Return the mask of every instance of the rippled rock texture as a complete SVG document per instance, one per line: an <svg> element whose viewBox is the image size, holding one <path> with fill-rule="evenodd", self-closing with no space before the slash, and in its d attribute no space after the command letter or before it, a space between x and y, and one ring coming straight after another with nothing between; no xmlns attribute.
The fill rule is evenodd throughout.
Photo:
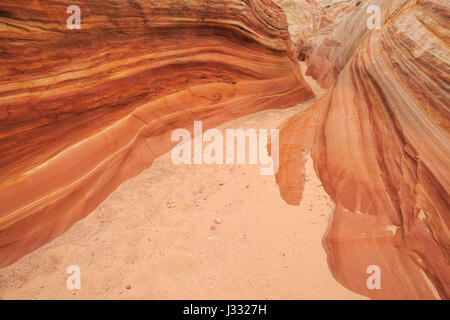
<svg viewBox="0 0 450 320"><path fill-rule="evenodd" d="M382 14L381 30L368 30L366 26L368 1L364 1L344 24L318 43L308 61L314 75L330 88L327 94L309 109L297 115L284 124L280 133L281 165L277 177L283 198L290 204L299 204L305 179L301 169L310 151L314 160L316 170L327 192L335 202L336 207L324 241L330 267L335 278L347 288L372 298L450 299L450 293L450 203L450 162L450 98L449 31L450 6L448 1L432 0L407 1L403 0L369 1L380 6ZM381 267L381 289L370 290L367 285L368 268L373 265Z"/></svg>
<svg viewBox="0 0 450 320"><path fill-rule="evenodd" d="M184 0L50 1L2 0L0 4L0 148L0 268L9 265L24 255L61 234L74 223L88 214L122 182L150 165L156 157L166 152L173 146L169 136L174 128L191 128L194 120L203 120L204 128L266 108L284 108L312 98L312 92L301 76L289 37L285 15L277 3L270 0ZM66 29L67 7L74 4L81 7L81 30Z"/></svg>

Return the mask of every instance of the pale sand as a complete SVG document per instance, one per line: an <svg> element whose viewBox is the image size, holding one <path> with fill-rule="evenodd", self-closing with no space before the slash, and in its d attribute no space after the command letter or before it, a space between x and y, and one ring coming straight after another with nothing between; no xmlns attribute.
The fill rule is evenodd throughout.
<svg viewBox="0 0 450 320"><path fill-rule="evenodd" d="M273 176L261 176L259 165L173 165L169 153L156 160L151 167L135 177L125 182L86 218L75 224L68 232L7 268L0 270L0 298L5 299L318 299L363 299L363 297L346 289L334 280L327 266L326 255L321 243L332 209L332 203L315 174L311 159L306 166L307 181L303 201L299 207L288 206L281 198ZM315 101L310 101L287 110L268 110L229 122L218 127L223 133L226 128L276 128L285 120ZM67 290L66 285L68 265L78 265L81 269L81 290ZM318 98L324 93L311 78L307 77ZM221 219L220 225L213 219Z"/></svg>

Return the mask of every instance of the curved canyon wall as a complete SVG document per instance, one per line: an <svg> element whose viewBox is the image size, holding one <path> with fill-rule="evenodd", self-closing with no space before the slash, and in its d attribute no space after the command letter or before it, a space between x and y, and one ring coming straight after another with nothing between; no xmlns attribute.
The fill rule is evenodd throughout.
<svg viewBox="0 0 450 320"><path fill-rule="evenodd" d="M313 76L322 87L329 88L334 82L339 74L355 53L359 47L360 43L369 32L367 26L369 14L368 10L372 5L380 8L381 24L385 24L400 12L406 1L402 0L385 1L383 0L372 0L370 1L362 1L357 7L353 6L344 6L344 15L338 16L332 25L322 29L307 40L304 45L301 53L305 56L308 66L306 74ZM344 4L348 5L347 1L331 3L330 10ZM333 15L337 15L335 11Z"/></svg>
<svg viewBox="0 0 450 320"><path fill-rule="evenodd" d="M450 196L450 173L449 169L450 149L450 62L450 6L448 1L434 0L374 0L364 2L342 25L313 45L313 53L308 62L313 75L325 86L329 87L327 94L310 108L285 122L280 133L280 167L277 177L282 197L290 204L300 204L305 179L302 168L310 151L314 161L315 169L325 189L335 202L335 208L324 242L331 271L339 282L354 291L374 299L450 299ZM382 16L381 30L369 30L366 25L368 4L380 5ZM373 288L367 283L372 265L380 268L381 289Z"/></svg>
<svg viewBox="0 0 450 320"><path fill-rule="evenodd" d="M153 160L173 147L170 137L174 128L192 129L193 120L203 120L204 128L267 108L285 108L312 98L314 93L303 79L293 55L294 50L289 37L285 15L277 3L270 0L163 0L154 1L122 0L105 2L101 0L77 1L60 0L52 1L2 0L0 4L0 185L0 267L4 267L59 235L88 214L122 182L150 166ZM74 4L81 8L81 30L66 28L67 7Z"/></svg>

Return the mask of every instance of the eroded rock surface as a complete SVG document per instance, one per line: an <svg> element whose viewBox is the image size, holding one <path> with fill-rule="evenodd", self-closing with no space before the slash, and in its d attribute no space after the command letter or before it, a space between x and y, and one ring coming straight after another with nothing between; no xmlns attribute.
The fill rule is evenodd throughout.
<svg viewBox="0 0 450 320"><path fill-rule="evenodd" d="M327 94L310 108L287 121L280 132L281 165L277 178L283 198L289 203L296 205L301 201L304 180L302 172L308 151L312 153L316 170L327 192L332 198L336 206L324 243L328 256L329 265L336 279L347 288L372 298L450 299L450 202L450 173L449 169L450 149L449 77L450 7L448 1L432 0L407 1L403 0L377 0L369 3L379 5L382 13L381 30L369 30L366 25L368 1L364 1L354 13L336 29L311 46L313 51L308 60L310 71L323 85L330 88ZM374 265L381 269L381 289L370 290L367 285L367 268Z"/></svg>
<svg viewBox="0 0 450 320"><path fill-rule="evenodd" d="M321 6L314 0L280 0L280 3L284 10L287 18L289 32L296 49L296 55L301 54L303 45L309 38L316 34L319 30L332 23L333 19L322 6ZM304 60L302 56L299 56L300 60Z"/></svg>
<svg viewBox="0 0 450 320"><path fill-rule="evenodd" d="M357 7L362 3L362 0L317 0L318 4L322 6L333 19L335 22L346 18L349 13L350 13Z"/></svg>
<svg viewBox="0 0 450 320"><path fill-rule="evenodd" d="M172 0L144 1L124 0L108 2L102 1L53 1L3 0L0 4L0 116L0 268L9 265L24 255L61 234L75 222L88 214L122 182L150 165L156 157L168 151L174 145L169 139L174 128L191 128L194 120L203 120L204 128L266 108L282 108L291 106L313 97L312 91L303 79L293 55L294 50L289 38L286 19L280 6L271 0ZM73 4L80 5L82 16L82 30L66 29L67 7Z"/></svg>

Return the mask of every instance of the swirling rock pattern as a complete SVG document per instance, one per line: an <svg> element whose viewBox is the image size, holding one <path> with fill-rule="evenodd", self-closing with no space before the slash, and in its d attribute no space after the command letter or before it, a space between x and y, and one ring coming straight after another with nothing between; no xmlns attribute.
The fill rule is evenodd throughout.
<svg viewBox="0 0 450 320"><path fill-rule="evenodd" d="M88 214L123 181L148 167L156 157L166 152L173 146L169 136L174 128L191 128L194 120L203 120L203 126L207 127L266 108L284 108L312 98L314 94L301 76L289 37L286 20L280 5L270 0L157 0L76 1L60 0L52 1L2 0L0 4L0 173L0 268L9 265L24 255L61 234L74 223ZM67 7L74 4L81 7L82 30L66 29Z"/></svg>
<svg viewBox="0 0 450 320"><path fill-rule="evenodd" d="M336 22L346 18L348 14L352 12L362 1L356 0L317 0L318 4L322 6L332 18Z"/></svg>
<svg viewBox="0 0 450 320"><path fill-rule="evenodd" d="M311 152L317 172L326 190L336 205L324 242L330 267L335 278L347 288L372 298L449 299L450 295L450 196L450 147L449 79L450 9L449 1L433 0L381 0L369 2L378 4L382 11L383 22L380 30L367 30L366 25L367 0L351 16L342 28L337 29L313 50L321 55L309 60L314 75L330 88L327 94L309 109L297 115L284 124L280 133L281 166L277 177L283 199L294 205L300 203L304 181L301 171L307 153ZM366 271L371 264L381 268L381 289L370 290L366 282L369 276Z"/></svg>

